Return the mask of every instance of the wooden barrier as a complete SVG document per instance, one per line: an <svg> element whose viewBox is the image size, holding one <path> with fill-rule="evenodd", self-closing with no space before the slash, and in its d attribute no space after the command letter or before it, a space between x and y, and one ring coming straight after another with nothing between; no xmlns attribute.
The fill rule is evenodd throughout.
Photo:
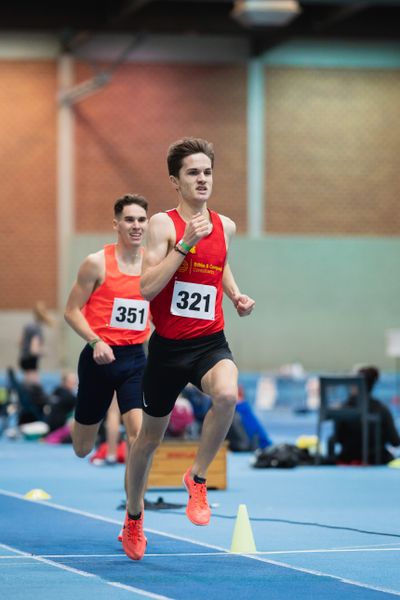
<svg viewBox="0 0 400 600"><path fill-rule="evenodd" d="M148 481L148 488L177 487L183 487L182 479L185 472L192 465L198 449L198 441L174 440L165 440L159 447L154 456L153 462ZM227 448L225 444L219 451L208 470L207 477L207 487L210 489L227 489Z"/></svg>

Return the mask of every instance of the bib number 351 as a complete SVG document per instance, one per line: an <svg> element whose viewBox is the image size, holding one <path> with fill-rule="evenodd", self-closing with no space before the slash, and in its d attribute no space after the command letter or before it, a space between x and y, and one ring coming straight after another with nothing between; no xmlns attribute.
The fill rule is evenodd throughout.
<svg viewBox="0 0 400 600"><path fill-rule="evenodd" d="M115 298L113 306L110 324L110 327L114 328L141 331L145 329L147 323L149 308L149 302L142 300Z"/></svg>
<svg viewBox="0 0 400 600"><path fill-rule="evenodd" d="M171 305L171 313L178 316L208 320L215 320L216 288L213 286L176 281L174 287Z"/></svg>

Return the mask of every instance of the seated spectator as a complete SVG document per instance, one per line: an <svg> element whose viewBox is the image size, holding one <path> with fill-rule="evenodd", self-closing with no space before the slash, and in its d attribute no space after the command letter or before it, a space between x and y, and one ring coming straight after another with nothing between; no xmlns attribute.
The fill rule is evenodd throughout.
<svg viewBox="0 0 400 600"><path fill-rule="evenodd" d="M9 367L7 370L8 379L7 386L8 401L7 410L7 423L5 433L7 437L14 439L20 437L23 427L28 424L35 423L44 423L44 415L43 410L45 405L48 401L48 397L44 390L40 384L32 381L20 381L17 376L13 368Z"/></svg>
<svg viewBox="0 0 400 600"><path fill-rule="evenodd" d="M190 436L190 427L194 421L194 411L192 405L189 400L182 395L179 395L172 410L166 434L171 437L180 438L186 438Z"/></svg>
<svg viewBox="0 0 400 600"><path fill-rule="evenodd" d="M238 403L235 411L240 415L243 425L250 440L253 446L259 449L263 449L273 444L267 432L255 414L251 406L245 397L244 387L239 384L239 390Z"/></svg>
<svg viewBox="0 0 400 600"><path fill-rule="evenodd" d="M52 432L65 425L74 410L76 402L77 378L75 372L67 372L62 375L61 383L53 391L43 409L44 418L49 427L49 431Z"/></svg>
<svg viewBox="0 0 400 600"><path fill-rule="evenodd" d="M255 414L251 406L245 398L243 386L239 385L239 398L232 424L226 437L229 445L229 449L233 451L252 451L258 449L263 449L273 444L266 431ZM199 430L207 412L211 405L211 399L201 392L194 386L189 384L181 394L189 400L192 405L195 419L198 425Z"/></svg>
<svg viewBox="0 0 400 600"><path fill-rule="evenodd" d="M182 392L182 396L188 400L192 406L195 419L200 423L202 423L212 403L210 397L203 393L198 388L193 385L189 383Z"/></svg>
<svg viewBox="0 0 400 600"><path fill-rule="evenodd" d="M395 426L393 417L389 409L381 402L372 396L372 391L379 378L379 371L376 367L371 366L362 368L356 372L365 378L368 396L368 412L374 414L379 415L381 431L380 435L381 445L380 453L382 465L390 462L394 457L385 445L400 446L400 438ZM341 451L336 461L340 463L353 464L361 463L362 457L362 429L360 419L338 421L335 426L334 442L338 442L341 446ZM375 428L370 425L368 440L369 440L368 457L369 464L376 464L376 451ZM355 404L355 398L351 396L345 403L345 406L351 406Z"/></svg>
<svg viewBox="0 0 400 600"><path fill-rule="evenodd" d="M19 395L18 426L39 421L45 421L44 408L50 399L40 383L21 382L21 385Z"/></svg>

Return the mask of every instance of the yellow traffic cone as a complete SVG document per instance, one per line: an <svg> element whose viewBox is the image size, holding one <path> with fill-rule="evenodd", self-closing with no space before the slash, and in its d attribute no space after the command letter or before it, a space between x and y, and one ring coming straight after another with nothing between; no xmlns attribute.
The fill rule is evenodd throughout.
<svg viewBox="0 0 400 600"><path fill-rule="evenodd" d="M41 489L32 489L24 495L25 500L26 499L33 500L47 500L51 498L51 497L48 493Z"/></svg>
<svg viewBox="0 0 400 600"><path fill-rule="evenodd" d="M248 554L252 554L257 552L252 530L247 510L246 505L240 503L236 519L234 529L230 551L233 553Z"/></svg>

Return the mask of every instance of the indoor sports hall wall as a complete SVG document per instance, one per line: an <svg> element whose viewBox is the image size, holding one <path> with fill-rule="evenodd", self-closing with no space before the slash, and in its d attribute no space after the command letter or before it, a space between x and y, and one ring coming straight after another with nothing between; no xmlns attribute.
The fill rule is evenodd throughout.
<svg viewBox="0 0 400 600"><path fill-rule="evenodd" d="M30 308L39 297L55 309L57 300L56 289L57 274L56 269L56 123L57 107L55 100L57 85L55 60L0 60L0 104L1 124L0 147L0 249L2 260L0 272L0 310L17 310Z"/></svg>
<svg viewBox="0 0 400 600"><path fill-rule="evenodd" d="M238 319L226 305L227 328L240 368L253 371L271 369L291 361L301 362L306 369L347 370L356 362L374 362L387 371L395 367L385 353L385 329L400 326L398 303L400 288L400 218L396 206L399 195L399 141L394 124L400 120L400 48L386 45L345 48L337 45L289 44L250 62L244 48L224 52L209 43L208 50L179 52L181 41L176 39L160 59L160 49L136 54L118 68L107 85L75 105L73 119L74 160L73 227L68 243L69 267L61 271L58 267L57 212L58 208L57 167L57 48L50 43L40 57L24 45L25 53L14 46L14 56L0 49L0 106L6 124L0 142L2 250L3 261L0 318L5 343L0 344L1 367L15 360L17 331L34 301L43 298L59 317L55 351L47 360L47 369L74 365L81 343L62 323L61 312L64 299L57 296L61 277L67 290L79 263L86 254L111 238L112 205L115 198L127 191L140 191L150 199L152 213L173 206L177 198L168 181L164 155L170 142L184 135L201 135L213 141L216 147L215 192L211 206L235 219L239 234L232 247L230 260L242 289L257 299L257 309L251 319ZM74 62L75 83L83 82L93 75L84 56ZM91 48L91 58L101 56L101 69L111 65L108 53L115 43L108 41L107 51ZM249 110L258 105L257 114Z"/></svg>
<svg viewBox="0 0 400 600"><path fill-rule="evenodd" d="M266 68L265 81L266 115L265 139L267 160L265 175L265 231L273 233L294 233L320 235L352 235L395 236L400 234L400 212L397 207L400 194L399 159L400 142L397 127L393 125L400 120L400 78L398 70L391 69L379 70L374 69L302 68L272 66Z"/></svg>
<svg viewBox="0 0 400 600"><path fill-rule="evenodd" d="M166 151L172 142L186 135L201 136L213 140L216 148L216 164L218 171L213 207L220 212L229 214L237 223L240 231L246 233L246 65L130 64L121 65L111 83L100 92L81 102L77 108L76 123L76 228L78 233L108 231L110 222L110 207L114 198L124 194L128 190L143 193L149 200L152 213L167 209L177 201L176 192L169 183L166 162ZM91 74L81 63L77 67L79 80L86 80Z"/></svg>

